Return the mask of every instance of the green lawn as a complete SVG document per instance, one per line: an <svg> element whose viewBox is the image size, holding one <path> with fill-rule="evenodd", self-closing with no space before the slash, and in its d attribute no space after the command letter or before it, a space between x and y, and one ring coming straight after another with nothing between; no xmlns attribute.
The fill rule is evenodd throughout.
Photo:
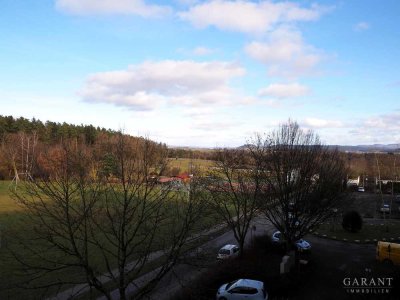
<svg viewBox="0 0 400 300"><path fill-rule="evenodd" d="M168 164L169 162L169 167L174 168L180 168L181 172L186 172L191 173L192 169L196 169L196 168L200 169L201 172L207 171L209 167L211 167L214 163L214 162L210 160L194 159L180 158L176 159L172 158L173 159L169 159Z"/></svg>
<svg viewBox="0 0 400 300"><path fill-rule="evenodd" d="M343 229L339 223L334 225L326 223L322 225L314 232L323 235L325 235L330 238L334 237L337 239L341 240L345 239L349 241L360 240L358 241L365 242L366 239L370 241L377 240L381 240L385 239L390 241L392 237L393 238L398 241L400 236L400 223L387 221L387 225L382 225L383 221L378 224L364 224L362 228L359 232L355 233L349 232Z"/></svg>
<svg viewBox="0 0 400 300"><path fill-rule="evenodd" d="M0 250L0 299L23 299L42 298L37 290L28 290L18 289L8 290L4 288L15 282L17 282L26 275L22 272L18 271L20 268L14 257L11 256L6 246L16 245L18 241L17 236L22 236L22 240L27 240L34 237L34 233L31 225L27 220L23 209L10 197L10 181L0 181L0 228L2 236L2 246ZM221 222L217 216L208 212L204 212L204 216L194 230L193 234L204 230L211 227L217 223ZM63 278L77 278L77 272L71 271L66 272L60 272L58 275ZM20 247L18 252L23 256L29 257L29 252L24 247ZM46 255L53 257L61 255L55 250L47 250ZM168 236L168 229L164 227L163 232L164 238ZM98 256L94 250L92 259L97 260L97 256L100 258L100 253ZM99 263L100 269L106 269L101 267L102 262L99 258ZM40 242L36 240L34 243L40 245Z"/></svg>
<svg viewBox="0 0 400 300"><path fill-rule="evenodd" d="M21 209L17 204L11 197L11 193L10 192L14 186L12 182L10 181L0 181L0 214L9 212L13 212L17 211Z"/></svg>

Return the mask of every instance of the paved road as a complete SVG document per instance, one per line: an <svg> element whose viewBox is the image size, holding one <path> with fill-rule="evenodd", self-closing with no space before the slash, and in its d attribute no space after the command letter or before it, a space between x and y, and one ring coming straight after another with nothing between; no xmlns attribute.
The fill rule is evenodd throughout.
<svg viewBox="0 0 400 300"><path fill-rule="evenodd" d="M154 291L147 297L152 300L169 300L178 291L184 286L188 284L205 270L205 268L194 266L196 265L184 264L178 264L172 271L172 272L162 279ZM212 260L208 263L213 263L218 250L226 244L236 244L236 241L231 230L210 241L203 245L201 250L212 254ZM253 236L266 234L266 232L271 233L274 229L273 225L272 225L263 218L258 218L251 224L256 226L256 230L248 233L246 240L246 244L250 243Z"/></svg>
<svg viewBox="0 0 400 300"><path fill-rule="evenodd" d="M228 231L214 239L209 241L197 249L189 256L184 258L184 262L178 264L162 279L147 299L170 300L172 296L184 286L201 274L206 268L214 262L217 251L225 244L235 244L236 242L232 232ZM358 262L362 263L366 262L374 262L375 245L362 245L329 240L310 235L305 238L312 244L314 255L325 261L327 265L344 271L351 265ZM246 244L250 243L252 235L262 235L266 233L271 234L274 230L274 226L263 218L257 218L253 223L256 227L256 231L250 231L246 240ZM128 294L132 294L151 279L158 270L158 268L133 281L127 290ZM119 299L119 292L116 290L111 293L112 299ZM326 259L325 256L330 257L341 257L339 265L337 260L333 259ZM104 300L104 297L99 297L98 300ZM57 297L57 300L67 298ZM375 220L372 222L379 222L379 220Z"/></svg>
<svg viewBox="0 0 400 300"><path fill-rule="evenodd" d="M184 263L179 263L162 279L149 297L149 299L155 299L159 300L168 299L185 284L200 274L203 268L187 263L187 259L191 259L191 257L186 257ZM236 243L233 233L228 231L204 244L191 253L192 258L200 262L208 252L212 252L216 256L217 251L226 244ZM146 284L160 269L156 269L134 280L127 288L127 294L130 295L134 294L137 290ZM271 230L273 226L262 218L258 218L251 224L256 226L256 230L249 232L245 243L249 243L253 235L260 235L264 234L266 230ZM119 290L115 290L110 293L113 300L119 299ZM103 300L107 299L103 296L96 299L98 300ZM199 259L195 259L198 255ZM60 300L58 296L56 300Z"/></svg>
<svg viewBox="0 0 400 300"><path fill-rule="evenodd" d="M366 245L349 243L320 238L309 235L304 238L312 244L312 255L315 260L323 263L324 267L330 268L345 272L356 269L363 270L367 268L371 268L376 264L375 257L375 252L376 246L372 244ZM182 288L182 286L190 283L190 280L201 274L201 269L199 270L192 266L184 265L179 265L174 269L174 273L169 275L160 282L156 289L148 298L152 300L172 300L173 295ZM228 232L220 237L207 243L207 247L209 246L217 249L227 243L235 243L232 233ZM267 233L271 235L275 228L264 220L258 219L256 222L257 229L256 234L261 235ZM248 243L251 238L250 234L247 241Z"/></svg>

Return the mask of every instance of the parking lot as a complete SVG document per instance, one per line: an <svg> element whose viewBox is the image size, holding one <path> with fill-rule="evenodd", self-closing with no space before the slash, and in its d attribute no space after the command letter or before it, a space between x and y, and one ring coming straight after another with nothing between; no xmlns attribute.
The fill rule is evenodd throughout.
<svg viewBox="0 0 400 300"><path fill-rule="evenodd" d="M399 212L400 202L399 197L393 196L390 194L384 194L368 192L353 192L350 196L349 202L349 206L346 206L346 210L355 210L359 212L365 218L375 218L384 219L384 214L380 210L383 204L388 204L391 208L389 213L385 213L386 218L400 219L400 210Z"/></svg>

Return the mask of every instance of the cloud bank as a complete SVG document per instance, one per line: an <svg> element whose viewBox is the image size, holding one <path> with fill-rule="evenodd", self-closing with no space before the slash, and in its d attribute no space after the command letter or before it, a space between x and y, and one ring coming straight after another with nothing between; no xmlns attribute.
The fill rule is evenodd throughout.
<svg viewBox="0 0 400 300"><path fill-rule="evenodd" d="M149 61L136 65L129 66L127 70L96 73L89 76L79 94L87 101L109 103L130 108L134 110L151 110L166 102L173 105L193 106L222 105L228 105L242 103L249 100L240 96L240 92L231 86L230 81L236 77L242 77L246 70L237 64L229 62L205 62L183 61L165 60L156 62Z"/></svg>
<svg viewBox="0 0 400 300"><path fill-rule="evenodd" d="M233 1L215 0L193 6L188 11L177 13L181 19L189 22L194 26L198 28L204 28L212 26L221 30L240 32L248 34L259 34L267 32L277 25L283 23L303 21L310 21L318 19L327 9L317 5L313 5L308 8L303 8L294 2L283 2L277 3L269 1L252 2L248 1Z"/></svg>
<svg viewBox="0 0 400 300"><path fill-rule="evenodd" d="M303 75L307 75L315 73L315 68L323 59L323 55L321 51L305 43L300 32L292 28L286 27L281 27L271 33L265 41L259 42L258 41L252 42L245 46L245 52L254 59L264 64L267 68L269 75L273 76L294 77L298 77Z"/></svg>
<svg viewBox="0 0 400 300"><path fill-rule="evenodd" d="M311 91L310 90L307 86L302 85L298 83L290 83L288 84L271 84L265 88L260 90L259 93L260 96L268 96L280 99L298 97L309 95Z"/></svg>

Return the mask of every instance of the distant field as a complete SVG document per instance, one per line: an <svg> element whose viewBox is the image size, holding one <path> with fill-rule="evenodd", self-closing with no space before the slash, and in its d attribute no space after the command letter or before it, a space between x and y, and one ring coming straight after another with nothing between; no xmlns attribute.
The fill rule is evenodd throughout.
<svg viewBox="0 0 400 300"><path fill-rule="evenodd" d="M210 160L195 159L181 158L176 159L172 158L173 159L169 159L169 166L172 168L180 168L181 173L182 172L186 172L190 173L197 168L201 170L200 171L204 172L208 170L214 163L214 161Z"/></svg>

